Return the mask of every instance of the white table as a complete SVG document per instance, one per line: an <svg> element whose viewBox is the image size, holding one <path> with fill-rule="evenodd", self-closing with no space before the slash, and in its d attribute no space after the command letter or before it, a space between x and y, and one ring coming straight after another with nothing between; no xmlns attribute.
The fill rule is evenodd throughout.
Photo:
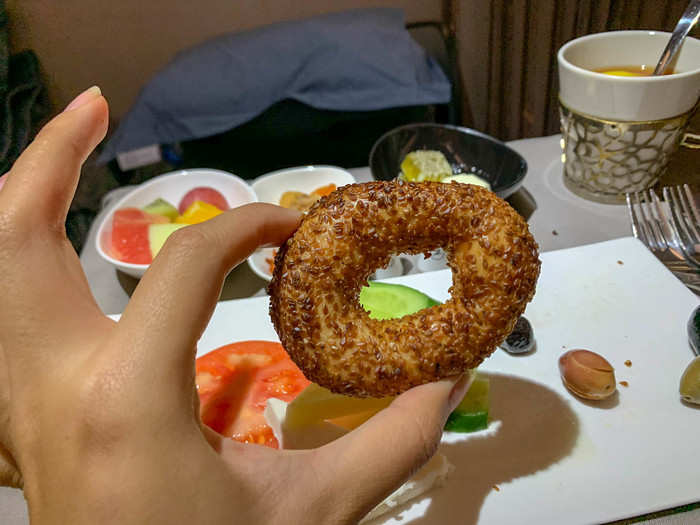
<svg viewBox="0 0 700 525"><path fill-rule="evenodd" d="M563 184L561 173L561 160L560 135L515 141L507 143L525 158L528 164L528 171L523 187L536 204L536 209L529 219L530 228L542 251L561 249L627 236L631 233L627 211L624 206L599 204L583 200L570 192ZM136 279L119 273L99 256L94 248L96 228L92 228L80 259L97 302L106 314L121 313L137 283ZM222 294L222 299L251 296L261 293L266 283L253 274L246 264L242 264L230 274ZM20 491L9 489L0 489L0 522L6 525L25 525L27 521L26 508ZM686 523L700 523L700 509L689 513L674 515L649 521L655 525L682 525ZM369 168L350 169L358 181L367 181L371 179ZM111 193L107 198L117 198L130 189L121 188ZM94 223L99 224L103 214L99 214Z"/></svg>

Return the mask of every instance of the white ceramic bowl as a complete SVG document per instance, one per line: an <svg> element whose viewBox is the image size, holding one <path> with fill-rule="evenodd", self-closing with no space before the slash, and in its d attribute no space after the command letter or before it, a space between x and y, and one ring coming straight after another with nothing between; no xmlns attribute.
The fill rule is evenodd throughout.
<svg viewBox="0 0 700 525"><path fill-rule="evenodd" d="M310 193L318 188L332 183L339 187L357 182L352 174L341 168L332 166L318 165L289 168L276 171L261 176L253 182L252 187L257 196L259 202L278 204L283 193L287 191L298 191L306 193ZM260 277L268 281L271 279L270 266L266 260L274 258L274 248L264 248L257 251L248 258L248 263L253 272Z"/></svg>
<svg viewBox="0 0 700 525"><path fill-rule="evenodd" d="M318 166L309 166L297 167L279 170L263 175L253 181L252 187L258 198L259 202L278 204L283 193L287 191L298 191L306 193L310 193L318 188L332 183L339 187L357 182L348 171L338 167L320 165Z"/></svg>
<svg viewBox="0 0 700 525"><path fill-rule="evenodd" d="M162 198L177 206L184 195L191 189L202 186L212 187L220 192L226 199L231 208L257 201L257 197L251 186L244 180L239 177L227 172L213 169L193 169L171 172L158 176L140 185L117 202L111 206L98 228L96 239L96 249L100 256L119 270L134 277L140 278L145 272L149 265L123 262L111 256L107 244L111 230L113 213L119 208L132 207L142 208L158 198Z"/></svg>
<svg viewBox="0 0 700 525"><path fill-rule="evenodd" d="M255 251L247 260L249 266L254 273L259 277L269 282L272 278L271 267L267 259L274 260L276 248L264 248Z"/></svg>

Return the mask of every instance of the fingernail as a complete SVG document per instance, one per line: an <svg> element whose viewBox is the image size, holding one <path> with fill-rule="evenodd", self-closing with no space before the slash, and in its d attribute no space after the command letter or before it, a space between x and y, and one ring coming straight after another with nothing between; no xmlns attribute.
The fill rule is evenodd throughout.
<svg viewBox="0 0 700 525"><path fill-rule="evenodd" d="M101 89L97 86L92 86L80 94L71 102L68 105L64 110L64 112L70 111L78 108L101 95Z"/></svg>
<svg viewBox="0 0 700 525"><path fill-rule="evenodd" d="M7 176L7 174L0 176L0 189L1 191L3 186L4 186Z"/></svg>
<svg viewBox="0 0 700 525"><path fill-rule="evenodd" d="M456 408L462 400L471 385L474 375L473 373L468 372L457 378L453 386L448 399L449 409L450 412Z"/></svg>

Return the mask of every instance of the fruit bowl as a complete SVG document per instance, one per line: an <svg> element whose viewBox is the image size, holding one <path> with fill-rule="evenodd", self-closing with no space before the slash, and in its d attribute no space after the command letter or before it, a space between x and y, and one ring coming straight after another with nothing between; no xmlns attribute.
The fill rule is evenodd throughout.
<svg viewBox="0 0 700 525"><path fill-rule="evenodd" d="M259 201L280 205L280 199L285 192L290 191L304 192L308 194L319 188L332 184L338 187L357 182L350 172L338 167L322 165L297 167L279 170L260 176L251 184ZM274 258L275 248L263 248L253 253L247 260L249 265L255 274L268 282L271 278L270 265L267 260Z"/></svg>
<svg viewBox="0 0 700 525"><path fill-rule="evenodd" d="M99 226L96 237L96 250L101 257L117 269L129 275L139 278L144 274L150 264L137 264L117 259L112 252L112 223L116 211L126 208L144 208L157 199L163 199L177 206L188 192L196 188L206 187L214 189L224 197L230 209L259 200L254 191L246 181L228 172L212 169L193 169L171 172L158 176L140 185L111 206Z"/></svg>

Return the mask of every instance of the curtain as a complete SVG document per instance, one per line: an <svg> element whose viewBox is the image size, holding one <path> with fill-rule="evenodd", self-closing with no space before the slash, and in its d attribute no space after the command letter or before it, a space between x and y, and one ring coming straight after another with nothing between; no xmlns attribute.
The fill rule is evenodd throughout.
<svg viewBox="0 0 700 525"><path fill-rule="evenodd" d="M465 96L463 122L503 140L548 135L560 132L557 102L558 84L556 53L564 43L580 36L597 32L628 29L649 29L671 31L686 7L688 0L446 0L450 3L449 14L453 15ZM697 26L692 34L696 37L699 33Z"/></svg>

